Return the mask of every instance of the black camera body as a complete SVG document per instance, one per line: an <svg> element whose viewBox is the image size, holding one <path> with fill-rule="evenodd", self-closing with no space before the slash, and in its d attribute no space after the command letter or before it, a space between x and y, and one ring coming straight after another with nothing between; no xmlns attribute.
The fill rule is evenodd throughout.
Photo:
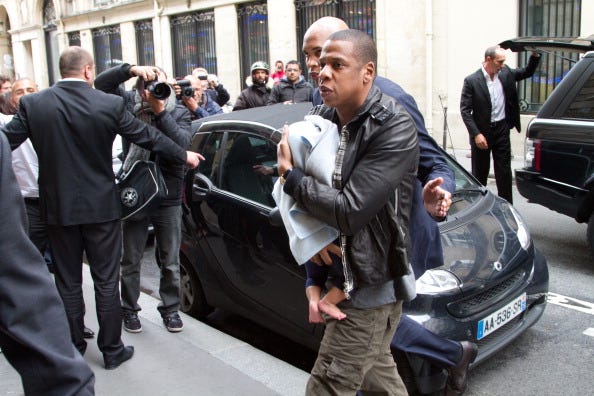
<svg viewBox="0 0 594 396"><path fill-rule="evenodd" d="M169 97L171 93L171 89L169 85L164 82L159 82L154 80L152 81L144 82L144 89L148 90L154 97L160 100L163 100Z"/></svg>
<svg viewBox="0 0 594 396"><path fill-rule="evenodd" d="M194 95L194 89L191 84L190 80L176 80L176 84L180 87L181 91L181 95L178 95L178 100L182 97L193 97Z"/></svg>

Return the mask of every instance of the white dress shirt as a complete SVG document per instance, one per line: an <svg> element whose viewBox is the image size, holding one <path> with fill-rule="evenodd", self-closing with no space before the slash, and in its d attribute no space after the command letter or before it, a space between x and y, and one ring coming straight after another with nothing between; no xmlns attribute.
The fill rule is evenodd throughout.
<svg viewBox="0 0 594 396"><path fill-rule="evenodd" d="M38 158L30 140L31 139L27 139L16 149L12 151L12 166L23 197L26 198L39 198L38 175L39 168L38 165ZM0 127L6 125L13 117L13 115L0 114Z"/></svg>
<svg viewBox="0 0 594 396"><path fill-rule="evenodd" d="M499 78L499 73L495 73L493 80L492 81L489 75L483 67L483 72L489 93L492 106L491 118L491 122L496 122L505 119L505 97L501 81Z"/></svg>

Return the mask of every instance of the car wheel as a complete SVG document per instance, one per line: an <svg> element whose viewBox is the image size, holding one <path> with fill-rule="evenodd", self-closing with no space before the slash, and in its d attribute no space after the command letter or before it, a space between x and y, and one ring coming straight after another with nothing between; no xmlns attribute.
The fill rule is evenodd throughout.
<svg viewBox="0 0 594 396"><path fill-rule="evenodd" d="M591 254L594 258L594 211L590 216L587 229L587 237L591 253Z"/></svg>
<svg viewBox="0 0 594 396"><path fill-rule="evenodd" d="M180 307L181 311L190 315L198 319L202 319L212 312L213 308L208 305L204 293L200 280L193 269L186 260L182 259L180 262Z"/></svg>

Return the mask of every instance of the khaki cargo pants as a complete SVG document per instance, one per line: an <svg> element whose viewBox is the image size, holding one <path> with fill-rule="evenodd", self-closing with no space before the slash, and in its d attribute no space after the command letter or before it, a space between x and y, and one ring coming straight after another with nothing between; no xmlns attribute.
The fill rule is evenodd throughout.
<svg viewBox="0 0 594 396"><path fill-rule="evenodd" d="M306 396L337 395L355 395L360 388L363 395L407 395L407 391L397 371L393 357L390 351L390 343L394 335L402 310L402 301L374 308L368 309L360 309L348 308L342 311L348 316L342 321L327 319L325 333L313 368L306 389Z"/></svg>

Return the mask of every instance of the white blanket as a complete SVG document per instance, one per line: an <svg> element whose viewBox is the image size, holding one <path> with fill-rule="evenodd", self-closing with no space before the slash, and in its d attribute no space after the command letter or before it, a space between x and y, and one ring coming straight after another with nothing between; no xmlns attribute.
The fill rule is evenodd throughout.
<svg viewBox="0 0 594 396"><path fill-rule="evenodd" d="M294 166L303 170L306 174L327 185L332 185L332 176L335 166L335 159L339 143L339 135L335 124L319 116L307 115L304 120L289 125L289 144L292 154ZM290 249L297 263L303 264L322 249L338 237L339 231L310 215L305 209L300 207L290 195L284 193L279 180L276 180L272 194L278 207L289 237Z"/></svg>

